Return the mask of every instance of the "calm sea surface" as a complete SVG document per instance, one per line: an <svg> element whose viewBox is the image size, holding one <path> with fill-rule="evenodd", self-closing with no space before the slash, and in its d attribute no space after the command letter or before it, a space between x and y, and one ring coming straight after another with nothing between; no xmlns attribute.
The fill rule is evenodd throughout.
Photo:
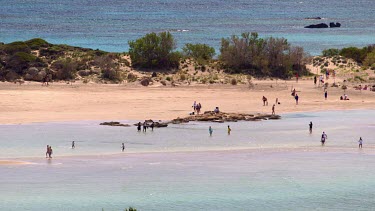
<svg viewBox="0 0 375 211"><path fill-rule="evenodd" d="M41 37L52 43L60 43L118 52L128 51L128 40L134 40L150 32L171 31L176 38L179 49L186 43L205 43L215 47L218 53L221 38L244 32L257 32L262 36L269 36L284 37L294 44L303 46L310 54L319 54L324 48L338 48L346 46L363 46L375 43L375 0L284 0L280 1L270 0L244 0L232 1L210 0L203 1L189 0L108 0L104 1L90 0L0 0L0 41L6 43L18 40L24 40L36 37ZM305 25L321 23L340 22L343 27L330 29L303 29ZM321 20L305 20L306 17L318 17L325 18Z"/></svg>
<svg viewBox="0 0 375 211"><path fill-rule="evenodd" d="M375 141L374 122L375 110L363 110L361 111L345 111L287 114L280 120L271 121L230 123L233 133L227 136L226 129L227 124L215 123L192 123L158 128L152 131L138 133L135 127L126 128L120 127L99 126L98 122L54 123L41 123L18 125L0 125L0 160L12 160L29 162L29 165L0 165L0 210L102 210L122 210L130 205L142 210L373 210L375 206ZM44 157L46 144L52 145L54 152L52 160ZM322 131L328 133L328 139L325 147L321 147L319 142ZM360 135L364 140L364 148L359 151L357 141ZM313 134L308 134L308 124L311 120L314 125ZM209 138L208 131L209 124L214 128L213 136ZM71 140L76 140L76 149L70 149ZM121 142L126 144L126 151L121 153Z"/></svg>

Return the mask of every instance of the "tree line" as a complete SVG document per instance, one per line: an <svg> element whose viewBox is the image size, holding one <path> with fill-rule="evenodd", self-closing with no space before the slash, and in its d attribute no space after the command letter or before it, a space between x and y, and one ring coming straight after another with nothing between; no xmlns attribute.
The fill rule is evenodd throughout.
<svg viewBox="0 0 375 211"><path fill-rule="evenodd" d="M308 56L304 51L302 47L290 45L285 38L260 38L257 33L244 33L240 36L234 35L228 38L222 38L221 42L220 53L218 56L218 61L223 69L229 73L243 73L257 76L287 78L297 73L303 75L308 73L305 66ZM179 62L182 58L192 58L201 63L206 63L212 60L215 55L215 49L205 44L196 44L188 43L182 48L182 52L176 51L176 42L172 35L168 32L163 32L159 33L154 33L146 34L145 36L134 41L129 41L129 52L133 68L169 69L178 68Z"/></svg>
<svg viewBox="0 0 375 211"><path fill-rule="evenodd" d="M350 47L339 49L333 48L322 51L323 56L331 57L338 56L343 56L343 57L352 59L358 63L358 64L363 65L372 69L375 70L375 44L371 45L369 45L365 47L361 48L354 47Z"/></svg>

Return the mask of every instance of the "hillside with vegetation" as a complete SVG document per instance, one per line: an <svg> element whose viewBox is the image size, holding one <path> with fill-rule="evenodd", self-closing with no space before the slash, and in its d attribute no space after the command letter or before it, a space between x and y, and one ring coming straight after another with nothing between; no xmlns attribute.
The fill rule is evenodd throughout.
<svg viewBox="0 0 375 211"><path fill-rule="evenodd" d="M329 49L323 52L323 56L312 58L304 52L303 47L293 46L284 38L260 38L257 33L244 33L240 36L232 36L228 38L223 38L221 42L220 54L216 55L215 49L205 44L186 44L180 51L176 51L176 39L169 32L151 33L133 41L129 41L129 53L114 53L59 44L52 44L42 39L38 38L25 41L19 41L6 44L0 42L0 80L13 82L28 81L46 82L63 81L72 82L78 80L84 83L137 83L145 86L152 85L169 85L176 86L186 84L248 84L252 77L289 79L296 75L305 76L324 73L328 69L335 69L341 74L362 73L353 76L353 80L371 80L371 75L370 71L375 69L374 60L375 56L374 45L365 48Z"/></svg>
<svg viewBox="0 0 375 211"><path fill-rule="evenodd" d="M313 58L311 63L307 66L313 74L318 74L316 75L324 74L328 71L329 72L335 72L337 77L343 78L349 82L356 83L375 82L375 45L370 45L362 48L351 47L340 49L328 49L323 51L321 56L317 56Z"/></svg>

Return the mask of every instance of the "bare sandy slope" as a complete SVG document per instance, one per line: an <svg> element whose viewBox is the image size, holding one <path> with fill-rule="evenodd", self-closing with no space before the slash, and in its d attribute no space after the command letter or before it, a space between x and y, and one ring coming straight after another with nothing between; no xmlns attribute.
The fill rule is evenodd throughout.
<svg viewBox="0 0 375 211"><path fill-rule="evenodd" d="M9 124L58 121L95 120L141 120L146 119L167 120L188 115L192 110L192 105L195 100L201 103L203 111L212 110L218 105L222 111L228 112L271 113L271 108L277 97L282 104L276 106L276 113L313 111L322 110L355 109L375 109L375 92L354 90L351 86L346 92L351 99L347 101L340 101L339 97L344 93L341 88L328 87L328 100L324 100L323 88L314 87L312 79L308 79L297 82L293 81L266 81L254 81L255 86L251 89L246 85L198 85L175 87L144 87L137 85L113 85L91 84L78 84L70 85L62 83L55 83L46 88L39 83L26 83L22 85L18 85L10 83L0 83L0 124ZM291 94L292 86L300 97L298 106L295 101ZM267 97L269 102L269 106L263 106L262 99L263 95Z"/></svg>

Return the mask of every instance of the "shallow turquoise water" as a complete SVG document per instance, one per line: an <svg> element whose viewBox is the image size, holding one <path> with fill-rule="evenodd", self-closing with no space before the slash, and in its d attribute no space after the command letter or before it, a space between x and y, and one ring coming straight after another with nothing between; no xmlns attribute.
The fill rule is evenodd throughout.
<svg viewBox="0 0 375 211"><path fill-rule="evenodd" d="M214 129L213 137L208 136L208 124L171 125L171 127L157 129L153 132L139 133L133 128L119 128L99 126L94 122L66 123L44 123L20 125L0 125L1 144L0 159L32 162L28 165L0 166L0 210L102 210L120 210L131 205L141 210L372 210L375 205L375 184L373 177L375 170L374 110L345 111L286 114L282 120L272 121L231 123L232 133L229 137L225 131L226 124L210 124ZM51 143L55 152L53 159L44 159L44 146ZM327 147L319 147L319 137L323 129L328 135ZM364 137L364 146L362 150L357 149L358 136ZM119 153L122 140L126 140L127 152ZM312 135L308 134L308 122L313 120L314 130ZM74 150L68 149L73 136L78 146Z"/></svg>
<svg viewBox="0 0 375 211"><path fill-rule="evenodd" d="M338 48L346 46L363 46L375 43L375 0L360 0L356 1L348 0L285 0L281 1L267 0L248 0L230 1L208 0L204 1L190 0L161 0L157 1L143 0L130 0L126 1L116 0L99 1L89 0L56 0L52 1L44 0L14 0L12 1L1 1L0 42L6 42L41 37L53 43L60 43L111 51L122 52L128 50L128 41L136 39L151 32L171 31L178 42L179 49L186 43L205 43L214 47L219 52L221 38L244 32L257 32L262 36L271 36L284 37L294 44L303 46L307 51L313 54L319 54L324 48ZM332 29L303 29L304 26L323 22L340 22L343 27ZM305 17L323 17L323 20L304 20Z"/></svg>

